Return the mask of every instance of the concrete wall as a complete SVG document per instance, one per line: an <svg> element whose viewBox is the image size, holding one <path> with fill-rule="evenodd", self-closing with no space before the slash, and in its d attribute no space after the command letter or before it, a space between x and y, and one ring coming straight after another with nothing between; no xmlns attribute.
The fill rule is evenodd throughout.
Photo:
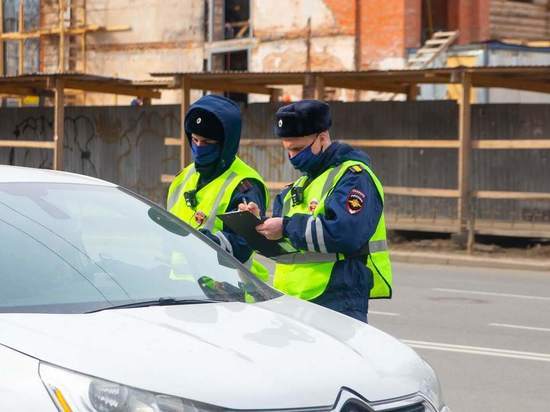
<svg viewBox="0 0 550 412"><path fill-rule="evenodd" d="M127 25L131 27L129 31L95 34L89 37L87 57L87 71L92 73L136 79L147 79L152 72L202 71L203 65L204 20L205 4L203 0L96 0L88 2L87 17L88 23L109 26L122 26ZM87 95L86 104L113 104L113 97L98 95ZM179 98L177 92L164 92L162 103L175 103ZM118 104L126 104L132 99L122 97L118 99Z"/></svg>

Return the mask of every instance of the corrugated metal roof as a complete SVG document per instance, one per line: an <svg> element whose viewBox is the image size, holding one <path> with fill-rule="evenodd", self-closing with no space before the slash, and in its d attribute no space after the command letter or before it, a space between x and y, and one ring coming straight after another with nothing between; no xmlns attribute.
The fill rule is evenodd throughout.
<svg viewBox="0 0 550 412"><path fill-rule="evenodd" d="M435 68L411 70L406 69L386 70L340 71L311 71L259 72L237 71L152 73L152 77L171 77L176 80L167 88L176 88L182 87L178 79L185 78L189 83L189 87L194 89L232 91L248 93L255 93L254 88L258 88L258 92L269 94L271 86L294 85L303 85L306 81L306 76L310 75L321 80L324 87L370 90L397 93L407 93L418 84L440 84L461 83L465 74L469 76L471 83L474 87L498 87L550 93L550 65L510 66Z"/></svg>

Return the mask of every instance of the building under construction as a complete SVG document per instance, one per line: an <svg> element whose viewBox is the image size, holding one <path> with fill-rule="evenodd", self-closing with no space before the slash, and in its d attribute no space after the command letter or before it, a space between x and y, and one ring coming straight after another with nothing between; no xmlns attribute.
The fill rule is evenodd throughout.
<svg viewBox="0 0 550 412"><path fill-rule="evenodd" d="M119 0L115 2L103 0L0 0L0 74L9 75L36 72L84 72L98 75L148 80L150 72L185 72L232 70L265 71L350 70L440 67L453 66L485 66L502 64L505 60L524 65L549 63L550 15L548 0L517 1L503 0L311 0L304 1L284 0ZM379 99L384 100L384 96L341 89L327 89L325 98L334 100ZM79 94L68 103L107 104L129 104L129 97L86 95ZM505 98L496 91L491 95L480 91L477 96L478 101L529 100L529 94L507 94ZM453 90L445 88L433 89L423 89L421 96L432 98L453 97ZM286 87L282 98L294 99L302 96L302 87ZM177 92L165 92L162 103L178 102ZM262 100L257 96L233 96L238 100ZM36 104L36 100L27 98L22 103ZM538 101L545 98L540 95L530 98Z"/></svg>

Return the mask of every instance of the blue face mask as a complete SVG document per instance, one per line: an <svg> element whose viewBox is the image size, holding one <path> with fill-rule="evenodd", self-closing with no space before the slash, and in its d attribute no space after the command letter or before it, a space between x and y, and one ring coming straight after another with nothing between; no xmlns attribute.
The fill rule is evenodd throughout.
<svg viewBox="0 0 550 412"><path fill-rule="evenodd" d="M192 155L194 162L198 165L207 165L216 162L220 158L221 152L221 145L217 144L209 144L198 146L193 142L191 146L192 151Z"/></svg>
<svg viewBox="0 0 550 412"><path fill-rule="evenodd" d="M322 153L322 148L320 153L316 155L312 151L312 146L318 138L316 137L314 141L309 145L303 149L297 154L293 157L289 159L294 168L302 172L302 173L306 173L310 171L317 166L319 160Z"/></svg>

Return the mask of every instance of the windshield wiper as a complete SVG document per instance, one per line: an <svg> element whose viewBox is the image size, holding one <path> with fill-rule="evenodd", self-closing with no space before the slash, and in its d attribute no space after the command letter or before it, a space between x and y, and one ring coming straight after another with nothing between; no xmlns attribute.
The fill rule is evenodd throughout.
<svg viewBox="0 0 550 412"><path fill-rule="evenodd" d="M85 312L86 313L94 313L106 310L129 308L137 308L153 306L163 306L178 305L195 304L214 303L225 302L220 300L206 299L179 299L168 297L163 297L153 300L147 300L118 305L109 306Z"/></svg>

